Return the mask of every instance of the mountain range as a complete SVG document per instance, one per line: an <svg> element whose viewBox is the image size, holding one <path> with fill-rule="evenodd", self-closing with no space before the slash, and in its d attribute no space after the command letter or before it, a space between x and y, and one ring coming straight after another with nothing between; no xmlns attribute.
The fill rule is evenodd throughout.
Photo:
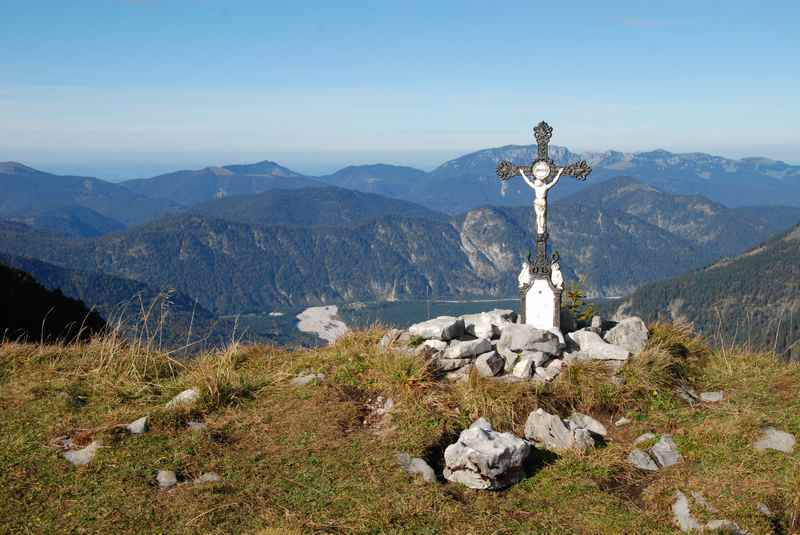
<svg viewBox="0 0 800 535"><path fill-rule="evenodd" d="M627 298L620 308L620 312L640 315L648 321L665 320L686 320L721 345L746 344L758 349L773 349L794 361L800 359L800 224L784 233L774 237L739 255L722 259L702 269L673 278L644 285Z"/></svg>

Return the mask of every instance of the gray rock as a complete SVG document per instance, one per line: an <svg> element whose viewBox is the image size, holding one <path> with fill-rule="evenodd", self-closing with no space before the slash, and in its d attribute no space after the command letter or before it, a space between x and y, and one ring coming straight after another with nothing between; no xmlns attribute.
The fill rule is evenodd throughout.
<svg viewBox="0 0 800 535"><path fill-rule="evenodd" d="M630 352L625 348L615 345L609 344L596 333L586 330L582 330L568 334L567 338L576 344L580 349L580 353L585 355L594 360L625 360L629 358Z"/></svg>
<svg viewBox="0 0 800 535"><path fill-rule="evenodd" d="M222 482L222 477L215 472L207 472L209 473L204 473L195 479L195 483L207 483Z"/></svg>
<svg viewBox="0 0 800 535"><path fill-rule="evenodd" d="M561 330L557 328L552 328L547 331L553 334L557 337L560 349L564 349L563 348L566 344L566 340Z"/></svg>
<svg viewBox="0 0 800 535"><path fill-rule="evenodd" d="M444 476L447 480L460 483L475 489L498 489L508 487L524 478L524 463L530 452L530 446L526 441L510 433L501 433L494 431L485 419L480 419L461 433L457 442L448 446L444 453L445 463Z"/></svg>
<svg viewBox="0 0 800 535"><path fill-rule="evenodd" d="M794 436L786 432L778 430L772 427L768 427L763 429L762 435L760 439L754 443L754 449L762 451L769 449L775 450L790 454L793 452L796 440Z"/></svg>
<svg viewBox="0 0 800 535"><path fill-rule="evenodd" d="M447 341L461 337L465 332L465 325L463 319L447 316L441 316L427 321L412 325L408 331L413 336L418 336L427 339L435 339Z"/></svg>
<svg viewBox="0 0 800 535"><path fill-rule="evenodd" d="M501 355L505 360L504 372L508 374L511 373L519 358L519 354L511 351L507 348L502 347L498 344L496 348L497 353Z"/></svg>
<svg viewBox="0 0 800 535"><path fill-rule="evenodd" d="M595 447L595 441L590 432L587 429L580 428L572 430L573 436L573 443L572 448L581 451L589 449Z"/></svg>
<svg viewBox="0 0 800 535"><path fill-rule="evenodd" d="M659 468L655 461L645 452L635 447L628 455L627 459L629 463L642 470L651 471L658 471Z"/></svg>
<svg viewBox="0 0 800 535"><path fill-rule="evenodd" d="M146 432L148 427L147 428L148 417L144 416L126 425L126 429L132 434L142 434Z"/></svg>
<svg viewBox="0 0 800 535"><path fill-rule="evenodd" d="M635 439L633 443L634 445L638 445L644 442L646 442L654 439L657 438L657 435L651 432L646 432Z"/></svg>
<svg viewBox="0 0 800 535"><path fill-rule="evenodd" d="M470 363L456 370L447 373L445 377L448 381L459 382L464 382L468 379L473 367L471 360Z"/></svg>
<svg viewBox="0 0 800 535"><path fill-rule="evenodd" d="M673 504L672 509L674 521L683 532L688 532L692 530L701 530L702 528L699 522L692 516L689 505L689 501L686 495L682 491L677 491L675 495L675 501Z"/></svg>
<svg viewBox="0 0 800 535"><path fill-rule="evenodd" d="M505 359L495 351L480 354L475 361L475 366L479 375L483 377L491 377L496 376L503 372L505 365Z"/></svg>
<svg viewBox="0 0 800 535"><path fill-rule="evenodd" d="M574 444L573 432L566 426L560 417L550 414L540 408L535 411L530 413L526 421L524 432L526 438L534 443L537 447L541 447L548 450L559 451L572 448Z"/></svg>
<svg viewBox="0 0 800 535"><path fill-rule="evenodd" d="M560 354L560 347L558 337L554 334L546 330L537 329L529 325L523 324L509 324L503 328L498 345L515 352L530 351L539 351L553 355Z"/></svg>
<svg viewBox="0 0 800 535"><path fill-rule="evenodd" d="M499 337L502 329L505 325L513 323L516 319L516 313L510 310L495 309L491 311L472 314L462 316L465 324L465 332L479 338L493 339Z"/></svg>
<svg viewBox="0 0 800 535"><path fill-rule="evenodd" d="M100 443L96 441L92 441L89 445L81 449L66 451L62 454L67 461L76 466L82 466L87 464L92 461L100 447Z"/></svg>
<svg viewBox="0 0 800 535"><path fill-rule="evenodd" d="M622 417L620 418L613 423L617 427L622 427L627 425L631 423L630 419L626 417Z"/></svg>
<svg viewBox="0 0 800 535"><path fill-rule="evenodd" d="M170 488L177 484L177 478L175 472L170 470L159 470L157 474L156 479L158 483L160 488L165 489Z"/></svg>
<svg viewBox="0 0 800 535"><path fill-rule="evenodd" d="M701 401L709 403L718 402L724 399L724 391L713 391L711 392L704 392L700 393L699 397Z"/></svg>
<svg viewBox="0 0 800 535"><path fill-rule="evenodd" d="M435 472L425 460L421 458L413 458L406 453L399 453L396 457L402 469L407 473L413 476L420 476L425 481L431 483L435 483L437 479Z"/></svg>
<svg viewBox="0 0 800 535"><path fill-rule="evenodd" d="M719 513L718 509L706 500L705 496L700 492L696 491L692 491L691 494L695 502L705 508L708 512L713 513Z"/></svg>
<svg viewBox="0 0 800 535"><path fill-rule="evenodd" d="M682 460L682 457L678 451L675 443L670 435L662 435L660 439L655 445L651 447L649 451L658 464L660 466L665 468L676 464Z"/></svg>
<svg viewBox="0 0 800 535"><path fill-rule="evenodd" d="M473 362L473 359L469 358L460 359L454 358L449 358L437 357L432 361L432 365L435 370L446 372L455 371Z"/></svg>
<svg viewBox="0 0 800 535"><path fill-rule="evenodd" d="M574 423L577 427L586 429L592 433L603 437L607 436L607 429L603 424L591 416L576 412L574 412L570 415L569 420Z"/></svg>
<svg viewBox="0 0 800 535"><path fill-rule="evenodd" d="M379 342L378 348L385 351L390 350L393 343L401 334L404 331L395 328L389 329Z"/></svg>
<svg viewBox="0 0 800 535"><path fill-rule="evenodd" d="M534 365L537 367L541 367L545 365L550 359L550 354L545 353L540 351L525 351L520 354L520 358L528 358L533 359Z"/></svg>
<svg viewBox="0 0 800 535"><path fill-rule="evenodd" d="M166 408L175 408L179 406L187 406L191 405L196 402L199 397L199 392L195 388L191 388L181 392L166 404Z"/></svg>
<svg viewBox="0 0 800 535"><path fill-rule="evenodd" d="M537 367L534 372L536 377L540 378L543 382L548 383L555 379L560 373L560 367Z"/></svg>
<svg viewBox="0 0 800 535"><path fill-rule="evenodd" d="M635 355L642 351L646 345L648 338L648 328L640 317L630 317L622 320L605 334L604 339L609 343L621 347Z"/></svg>
<svg viewBox="0 0 800 535"><path fill-rule="evenodd" d="M188 421L187 424L188 429L194 432L198 432L203 431L207 429L207 424L203 422L193 421Z"/></svg>
<svg viewBox="0 0 800 535"><path fill-rule="evenodd" d="M448 342L437 340L427 340L418 346L415 351L415 354L422 356L425 358L434 358L441 355L441 353L448 347Z"/></svg>
<svg viewBox="0 0 800 535"><path fill-rule="evenodd" d="M321 373L302 373L291 380L290 383L293 386L305 386L313 382L319 382L324 381L325 375Z"/></svg>
<svg viewBox="0 0 800 535"><path fill-rule="evenodd" d="M492 350L492 345L489 340L482 338L475 339L477 340L463 341L456 340L450 343L443 353L442 357L446 359L455 359L474 358L478 355Z"/></svg>
<svg viewBox="0 0 800 535"><path fill-rule="evenodd" d="M514 366L513 370L511 374L516 377L526 379L530 378L533 374L535 370L535 366L533 358L528 357L520 357Z"/></svg>

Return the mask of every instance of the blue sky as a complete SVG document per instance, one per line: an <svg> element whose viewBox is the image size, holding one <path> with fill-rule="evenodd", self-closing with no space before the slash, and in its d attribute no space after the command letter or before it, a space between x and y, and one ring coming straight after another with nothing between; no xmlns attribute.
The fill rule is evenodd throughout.
<svg viewBox="0 0 800 535"><path fill-rule="evenodd" d="M321 173L349 163L388 162L429 168L449 158L488 146L531 143L530 126L544 118L556 128L554 143L576 150L643 150L702 151L734 157L762 155L800 164L800 2L766 2L758 9L750 2L489 2L485 1L321 2L115 0L70 2L0 0L0 160L17 160L53 171L92 174L110 178L129 178L171 169L273 159L302 172Z"/></svg>

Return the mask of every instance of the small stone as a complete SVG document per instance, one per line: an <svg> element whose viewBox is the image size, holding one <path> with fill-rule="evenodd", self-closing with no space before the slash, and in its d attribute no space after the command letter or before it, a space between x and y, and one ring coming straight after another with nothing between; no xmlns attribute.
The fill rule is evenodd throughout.
<svg viewBox="0 0 800 535"><path fill-rule="evenodd" d="M724 391L712 391L710 392L704 392L700 393L699 397L701 401L709 403L718 402L724 399Z"/></svg>
<svg viewBox="0 0 800 535"><path fill-rule="evenodd" d="M643 320L638 317L632 317L621 320L605 334L604 339L609 343L623 348L634 355L638 354L645 348L649 335L647 327Z"/></svg>
<svg viewBox="0 0 800 535"><path fill-rule="evenodd" d="M203 473L202 475L195 479L195 483L207 483L222 482L222 477L215 472L209 472L207 473Z"/></svg>
<svg viewBox="0 0 800 535"><path fill-rule="evenodd" d="M648 471L658 471L659 467L651 457L645 452L638 448L634 448L627 457L628 462L640 469Z"/></svg>
<svg viewBox="0 0 800 535"><path fill-rule="evenodd" d="M324 381L325 375L321 373L302 373L296 377L291 380L290 383L293 386L305 386L313 382L319 382Z"/></svg>
<svg viewBox="0 0 800 535"><path fill-rule="evenodd" d="M675 495L675 501L672 507L674 521L683 532L688 532L692 530L702 530L700 523L691 514L689 505L689 501L686 495L682 491L677 491Z"/></svg>
<svg viewBox="0 0 800 535"><path fill-rule="evenodd" d="M535 368L534 362L532 358L520 358L515 365L511 375L521 378L530 378L534 372Z"/></svg>
<svg viewBox="0 0 800 535"><path fill-rule="evenodd" d="M617 427L622 427L630 424L631 422L632 421L628 418L626 417L622 417L620 418L613 423Z"/></svg>
<svg viewBox="0 0 800 535"><path fill-rule="evenodd" d="M462 359L437 357L432 362L433 369L444 372L449 372L457 370L473 362L473 359L469 358L464 358Z"/></svg>
<svg viewBox="0 0 800 535"><path fill-rule="evenodd" d="M644 442L646 442L654 439L658 436L651 432L647 432L639 436L634 440L633 445L638 445Z"/></svg>
<svg viewBox="0 0 800 535"><path fill-rule="evenodd" d="M566 426L560 417L548 413L541 408L535 411L530 413L526 421L524 432L526 438L534 443L537 447L541 447L545 449L556 451L564 450L572 448L574 444L573 432Z"/></svg>
<svg viewBox="0 0 800 535"><path fill-rule="evenodd" d="M193 404L199 397L199 392L194 388L190 388L179 393L171 400L166 404L166 408L174 408L180 406L187 406Z"/></svg>
<svg viewBox="0 0 800 535"><path fill-rule="evenodd" d="M160 488L167 489L173 487L177 482L177 478L175 472L170 470L158 470L156 478Z"/></svg>
<svg viewBox="0 0 800 535"><path fill-rule="evenodd" d="M759 502L756 507L758 512L766 516L771 517L772 517L774 513L772 511L766 504Z"/></svg>
<svg viewBox="0 0 800 535"><path fill-rule="evenodd" d="M794 436L786 432L778 430L772 427L768 427L763 429L762 437L754 443L754 449L761 451L770 449L792 454L796 441Z"/></svg>
<svg viewBox="0 0 800 535"><path fill-rule="evenodd" d="M586 355L593 360L625 360L629 358L630 352L623 347L607 343L600 335L591 331L581 330L569 334L568 337L571 341L578 345L581 354Z"/></svg>
<svg viewBox="0 0 800 535"><path fill-rule="evenodd" d="M187 424L188 429L192 431L197 432L203 431L207 428L207 424L203 422L193 421L188 421Z"/></svg>
<svg viewBox="0 0 800 535"><path fill-rule="evenodd" d="M479 339L467 341L461 341L457 340L452 342L444 351L442 357L445 359L455 359L474 358L478 355L492 350L492 343L485 339L479 337Z"/></svg>
<svg viewBox="0 0 800 535"><path fill-rule="evenodd" d="M444 477L450 481L457 482L475 489L498 489L507 487L525 478L524 463L530 452L530 445L524 440L509 433L501 433L494 431L485 419L480 419L461 433L457 442L448 446L444 454L445 464Z"/></svg>
<svg viewBox="0 0 800 535"><path fill-rule="evenodd" d="M142 434L147 431L147 427L148 417L144 416L126 425L126 429L132 434Z"/></svg>
<svg viewBox="0 0 800 535"><path fill-rule="evenodd" d="M550 359L550 354L545 353L541 351L524 351L520 354L520 358L528 358L533 359L534 365L537 367L541 367L545 365Z"/></svg>
<svg viewBox="0 0 800 535"><path fill-rule="evenodd" d="M554 367L555 368L545 367L537 367L534 372L536 377L547 383L555 379L560 373L560 368Z"/></svg>
<svg viewBox="0 0 800 535"><path fill-rule="evenodd" d="M425 460L421 458L413 458L406 453L399 453L396 457L402 469L407 473L411 475L419 475L425 482L433 483L437 481L437 478L435 472Z"/></svg>
<svg viewBox="0 0 800 535"><path fill-rule="evenodd" d="M607 429L601 422L590 416L577 412L573 412L568 419L580 428L584 428L597 435L604 437L607 435Z"/></svg>
<svg viewBox="0 0 800 535"><path fill-rule="evenodd" d="M507 374L511 373L519 358L519 354L511 351L507 348L502 347L498 343L496 350L505 360L504 372Z"/></svg>
<svg viewBox="0 0 800 535"><path fill-rule="evenodd" d="M94 457L100 447L100 443L96 441L92 441L89 445L81 449L67 451L63 453L64 458L73 465L78 466L82 466L88 464Z"/></svg>
<svg viewBox="0 0 800 535"><path fill-rule="evenodd" d="M505 365L505 359L495 351L490 351L490 352L479 355L475 362L476 369L479 375L483 377L492 377L502 373Z"/></svg>
<svg viewBox="0 0 800 535"><path fill-rule="evenodd" d="M595 441L591 434L587 429L579 428L572 431L573 436L572 443L572 448L580 451L589 449L595 447Z"/></svg>
<svg viewBox="0 0 800 535"><path fill-rule="evenodd" d="M665 468L671 466L680 462L682 458L675 443L670 435L662 435L660 439L655 445L650 448L650 453L655 459L660 466Z"/></svg>
<svg viewBox="0 0 800 535"><path fill-rule="evenodd" d="M530 351L539 351L555 355L560 353L560 349L558 337L554 334L546 330L538 329L526 324L508 324L503 329L498 345L515 352Z"/></svg>
<svg viewBox="0 0 800 535"><path fill-rule="evenodd" d="M465 325L463 319L447 316L441 316L427 321L412 325L408 331L413 336L418 336L427 339L435 339L447 341L461 337L465 332Z"/></svg>

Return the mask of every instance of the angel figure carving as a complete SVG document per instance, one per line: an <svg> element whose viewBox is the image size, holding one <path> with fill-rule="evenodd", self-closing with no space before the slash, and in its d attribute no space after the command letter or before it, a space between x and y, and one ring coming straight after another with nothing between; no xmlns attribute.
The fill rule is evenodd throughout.
<svg viewBox="0 0 800 535"><path fill-rule="evenodd" d="M530 271L530 266L528 261L523 261L522 268L518 276L518 285L520 289L532 282L532 277Z"/></svg>

